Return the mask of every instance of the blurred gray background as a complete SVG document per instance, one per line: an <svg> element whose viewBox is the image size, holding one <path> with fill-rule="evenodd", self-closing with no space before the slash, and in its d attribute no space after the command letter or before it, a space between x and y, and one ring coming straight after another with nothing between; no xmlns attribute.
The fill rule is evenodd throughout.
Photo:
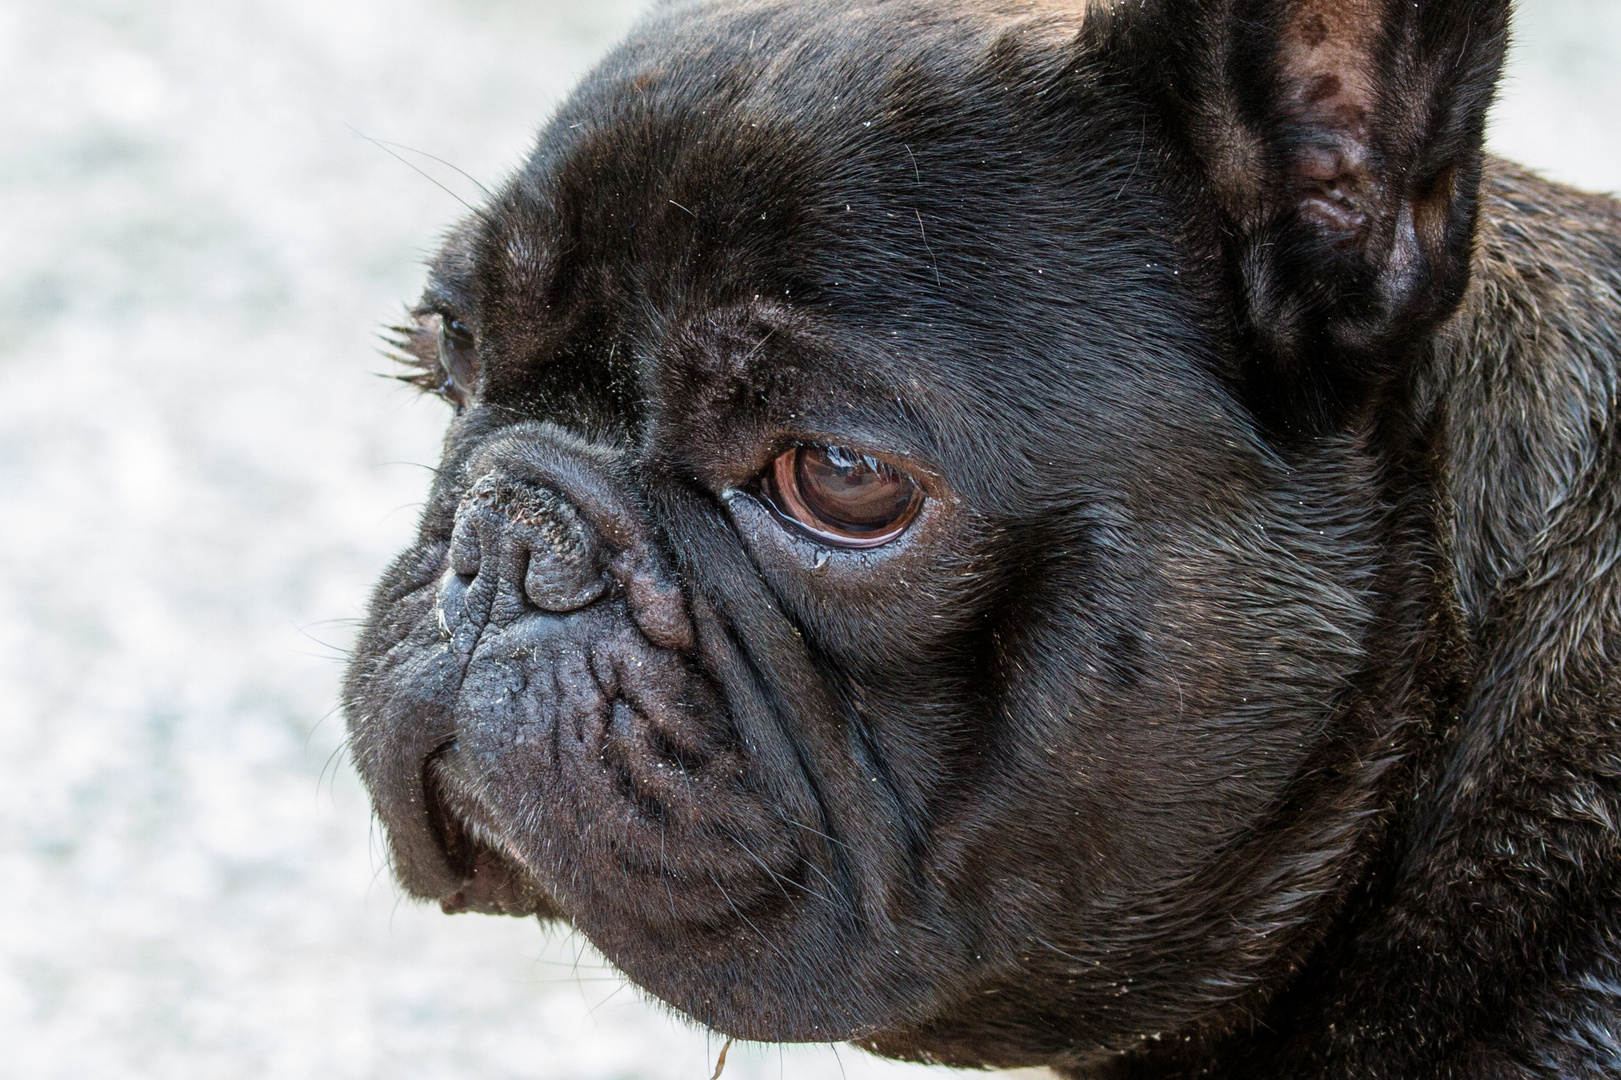
<svg viewBox="0 0 1621 1080"><path fill-rule="evenodd" d="M719 1045L621 984L582 941L517 920L446 916L401 900L386 876L364 795L339 753L343 722L332 714L342 657L372 579L411 530L446 410L385 380L374 334L418 288L422 257L463 207L363 135L429 152L490 183L519 162L540 119L643 7L640 0L0 0L0 734L8 757L0 810L0 1076L25 1078L432 1077L708 1080ZM1516 53L1493 130L1494 148L1566 181L1609 191L1621 186L1621 0L1523 0ZM850 1049L734 1049L728 1077L860 1078L924 1074ZM450 169L394 149L471 202L477 188Z"/></svg>

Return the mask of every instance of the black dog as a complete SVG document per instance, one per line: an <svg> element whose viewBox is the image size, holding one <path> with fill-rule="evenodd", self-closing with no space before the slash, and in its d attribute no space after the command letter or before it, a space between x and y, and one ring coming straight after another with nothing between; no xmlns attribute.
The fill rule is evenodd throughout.
<svg viewBox="0 0 1621 1080"><path fill-rule="evenodd" d="M1621 707L1621 208L1482 157L1482 129L1505 45L1508 0L741 0L665 9L591 75L545 131L529 164L448 242L404 344L422 383L458 407L419 539L385 577L346 686L352 743L406 888L446 907L567 919L643 987L719 1032L756 1040L855 1040L886 1055L968 1064L1053 1066L1072 1077L1595 1077L1621 1074Z"/></svg>

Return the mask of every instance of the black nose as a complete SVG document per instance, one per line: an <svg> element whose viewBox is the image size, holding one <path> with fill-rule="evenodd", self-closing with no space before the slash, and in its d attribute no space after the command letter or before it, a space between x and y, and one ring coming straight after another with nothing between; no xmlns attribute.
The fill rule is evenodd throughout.
<svg viewBox="0 0 1621 1080"><path fill-rule="evenodd" d="M608 589L600 543L594 531L563 494L527 479L502 477L498 472L484 475L466 492L457 511L449 554L451 569L470 585L481 579L494 588L497 603L527 603L547 612L564 613L582 609L600 598Z"/></svg>

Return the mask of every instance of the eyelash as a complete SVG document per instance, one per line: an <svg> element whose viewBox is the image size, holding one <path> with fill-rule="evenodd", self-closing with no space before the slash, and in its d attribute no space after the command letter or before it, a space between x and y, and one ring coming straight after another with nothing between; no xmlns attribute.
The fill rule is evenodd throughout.
<svg viewBox="0 0 1621 1080"><path fill-rule="evenodd" d="M396 377L424 392L443 397L460 413L477 388L478 364L476 340L464 323L453 315L438 310L414 314L414 324L390 327L384 341L392 347L392 359L413 371ZM457 350L466 350L463 356L454 355Z"/></svg>

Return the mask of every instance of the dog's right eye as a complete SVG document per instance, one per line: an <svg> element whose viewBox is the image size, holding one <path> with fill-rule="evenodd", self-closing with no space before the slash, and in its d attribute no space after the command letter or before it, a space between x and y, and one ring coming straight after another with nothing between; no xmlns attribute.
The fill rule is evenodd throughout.
<svg viewBox="0 0 1621 1080"><path fill-rule="evenodd" d="M444 382L438 389L460 411L476 391L479 372L479 364L476 341L471 331L461 320L449 315L441 315L438 337L439 362Z"/></svg>
<svg viewBox="0 0 1621 1080"><path fill-rule="evenodd" d="M420 308L411 312L411 324L391 327L384 339L395 351L392 356L411 371L400 379L426 392L439 395L451 403L459 413L479 389L480 365L476 339L471 329L456 316L430 308Z"/></svg>

